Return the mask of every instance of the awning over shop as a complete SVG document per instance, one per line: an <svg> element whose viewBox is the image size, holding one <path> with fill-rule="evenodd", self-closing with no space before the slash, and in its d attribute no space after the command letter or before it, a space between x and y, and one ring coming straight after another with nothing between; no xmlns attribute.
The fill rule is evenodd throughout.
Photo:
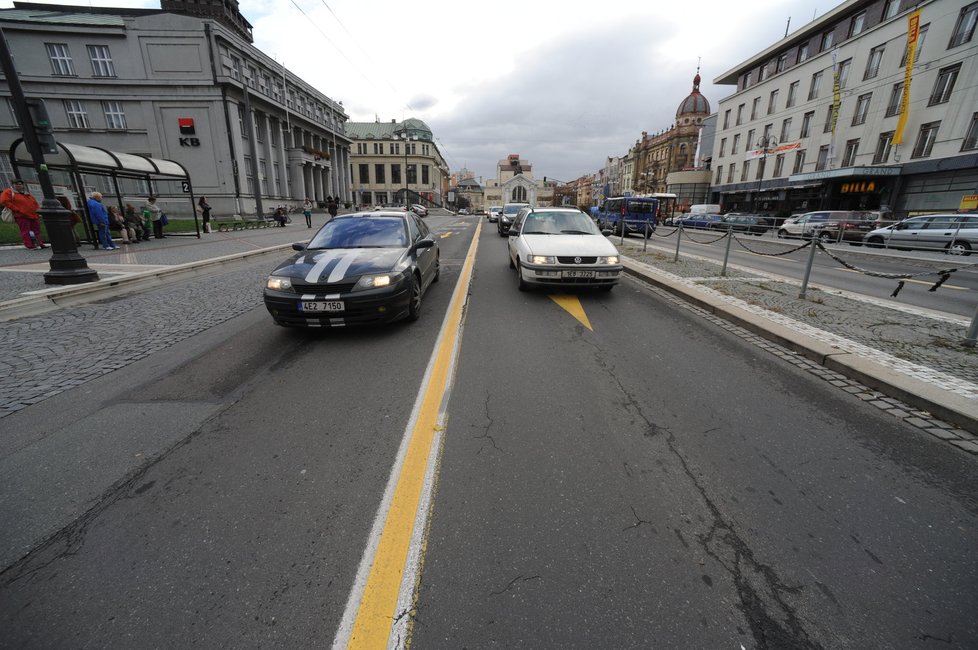
<svg viewBox="0 0 978 650"><path fill-rule="evenodd" d="M854 177L876 177L899 176L901 173L901 166L857 166L846 168L816 171L802 174L791 175L788 180L791 182L802 182Z"/></svg>
<svg viewBox="0 0 978 650"><path fill-rule="evenodd" d="M97 171L142 177L147 176L164 176L189 179L189 175L184 167L175 161L152 158L135 154L115 152L100 148L63 142L57 142L59 152L55 154L45 154L45 163L52 168L75 169ZM33 161L23 140L21 139L15 142L11 150L11 156L15 165L33 166Z"/></svg>

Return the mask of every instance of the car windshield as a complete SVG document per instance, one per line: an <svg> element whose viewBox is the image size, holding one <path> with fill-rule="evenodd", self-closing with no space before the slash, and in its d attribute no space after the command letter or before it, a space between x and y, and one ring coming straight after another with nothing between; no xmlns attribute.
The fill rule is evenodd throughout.
<svg viewBox="0 0 978 650"><path fill-rule="evenodd" d="M508 205L504 207L503 212L504 214L509 215L511 214L514 215L521 209L526 206L519 204L515 204L513 205Z"/></svg>
<svg viewBox="0 0 978 650"><path fill-rule="evenodd" d="M308 249L343 248L394 247L402 248L407 246L407 235L404 220L398 217L372 216L370 217L351 217L334 219L326 223L309 244Z"/></svg>
<svg viewBox="0 0 978 650"><path fill-rule="evenodd" d="M536 211L526 216L522 230L522 234L566 234L601 235L593 221L586 215L580 212L558 212Z"/></svg>
<svg viewBox="0 0 978 650"><path fill-rule="evenodd" d="M627 208L628 212L636 214L653 214L656 212L657 202L651 201L644 201L630 200L627 204Z"/></svg>

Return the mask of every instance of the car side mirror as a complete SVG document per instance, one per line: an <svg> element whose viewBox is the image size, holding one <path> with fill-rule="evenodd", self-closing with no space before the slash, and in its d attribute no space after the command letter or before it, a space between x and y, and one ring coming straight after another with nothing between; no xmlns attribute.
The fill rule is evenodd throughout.
<svg viewBox="0 0 978 650"><path fill-rule="evenodd" d="M430 239L422 239L414 244L413 248L416 250L424 249L433 247L436 243Z"/></svg>
<svg viewBox="0 0 978 650"><path fill-rule="evenodd" d="M301 251L300 252L305 250L307 246L307 244L303 243L293 243L292 246L293 250L297 251Z"/></svg>
<svg viewBox="0 0 978 650"><path fill-rule="evenodd" d="M519 230L520 229L511 227L507 229L507 234L510 236L515 236L519 235Z"/></svg>
<svg viewBox="0 0 978 650"><path fill-rule="evenodd" d="M611 228L606 228L601 230L602 235L607 236L611 236L614 232Z"/></svg>

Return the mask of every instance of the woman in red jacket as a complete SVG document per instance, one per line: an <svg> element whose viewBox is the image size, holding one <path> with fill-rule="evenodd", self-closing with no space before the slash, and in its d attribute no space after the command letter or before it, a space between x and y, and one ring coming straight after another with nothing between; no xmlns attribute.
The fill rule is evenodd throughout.
<svg viewBox="0 0 978 650"><path fill-rule="evenodd" d="M42 238L40 228L39 205L36 200L28 191L26 185L22 179L15 179L11 187L4 190L0 195L0 202L5 207L10 209L19 228L22 240L26 248L39 250L47 247Z"/></svg>

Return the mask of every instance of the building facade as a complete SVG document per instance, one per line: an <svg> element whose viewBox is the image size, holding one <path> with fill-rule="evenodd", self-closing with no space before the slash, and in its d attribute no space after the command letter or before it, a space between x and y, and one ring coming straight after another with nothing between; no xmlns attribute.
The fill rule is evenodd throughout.
<svg viewBox="0 0 978 650"><path fill-rule="evenodd" d="M734 92L720 102L713 152L713 200L728 210L747 210L784 215L818 209L891 210L897 218L917 213L959 209L962 196L978 192L978 46L974 37L978 3L967 0L849 0L715 79L715 83L735 86Z"/></svg>
<svg viewBox="0 0 978 650"><path fill-rule="evenodd" d="M519 154L511 154L497 163L496 178L488 180L484 188L486 206L501 206L507 203L523 202L542 207L552 205L553 195L553 185L534 179L532 164L527 160L521 158Z"/></svg>
<svg viewBox="0 0 978 650"><path fill-rule="evenodd" d="M350 143L344 131L345 109L252 45L251 26L237 10L237 0L161 1L161 10L101 8L15 3L14 8L0 10L5 32L27 98L44 98L57 141L174 160L188 170L195 196L206 196L216 215L269 213L277 205L299 205L307 197L322 204L329 195L350 202ZM0 148L7 150L22 135L9 100L9 90L3 86L7 99L0 107ZM101 177L87 176L86 191L98 190L111 197L117 192ZM144 187L137 192L161 194L166 205L166 188ZM0 172L11 173L6 158Z"/></svg>
<svg viewBox="0 0 978 650"><path fill-rule="evenodd" d="M351 170L355 200L360 207L381 206L385 204L439 206L445 205L450 177L448 167L435 142L430 128L421 120L411 118L400 122L393 120L389 122L349 122L346 126L347 133L354 143Z"/></svg>

